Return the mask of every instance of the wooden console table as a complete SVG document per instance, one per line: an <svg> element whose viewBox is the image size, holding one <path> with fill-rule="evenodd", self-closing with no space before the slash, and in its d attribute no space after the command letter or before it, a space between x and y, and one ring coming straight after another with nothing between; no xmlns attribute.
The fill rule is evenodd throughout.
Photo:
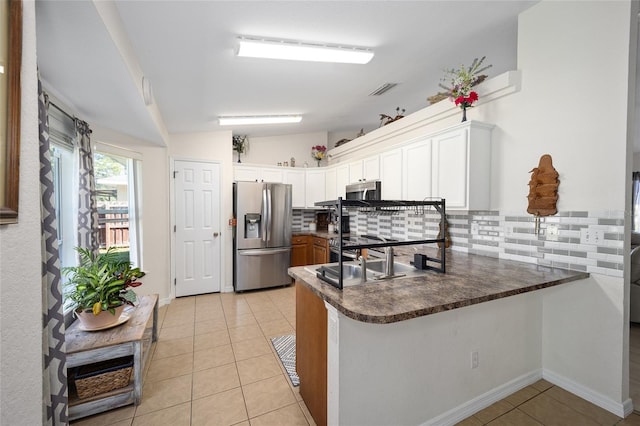
<svg viewBox="0 0 640 426"><path fill-rule="evenodd" d="M133 356L133 379L128 386L89 398L80 399L75 395L69 395L69 421L130 404L138 405L142 397L142 384L143 368L147 361L151 344L157 340L158 294L138 297L138 304L135 308L127 307L124 312L131 315L128 321L121 325L106 330L89 332L81 330L79 326L79 321L75 321L65 332L67 359L67 368L71 368L95 363L125 356ZM151 315L153 320L149 326Z"/></svg>

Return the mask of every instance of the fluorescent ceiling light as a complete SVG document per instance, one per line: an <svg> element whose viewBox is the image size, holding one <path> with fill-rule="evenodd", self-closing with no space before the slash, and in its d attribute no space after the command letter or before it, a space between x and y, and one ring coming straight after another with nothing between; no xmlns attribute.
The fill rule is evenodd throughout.
<svg viewBox="0 0 640 426"><path fill-rule="evenodd" d="M220 126L235 125L269 124L299 123L302 119L302 115L268 115L266 116L234 116L218 117Z"/></svg>
<svg viewBox="0 0 640 426"><path fill-rule="evenodd" d="M329 45L306 43L297 41L279 40L271 40L240 37L237 55L243 57L251 57L277 59L305 61L345 63L356 64L366 64L373 58L374 54L371 50L364 48L351 46Z"/></svg>

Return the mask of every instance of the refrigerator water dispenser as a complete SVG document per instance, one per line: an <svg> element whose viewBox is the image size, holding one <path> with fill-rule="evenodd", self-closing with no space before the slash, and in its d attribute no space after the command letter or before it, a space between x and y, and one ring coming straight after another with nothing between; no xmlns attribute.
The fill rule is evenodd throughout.
<svg viewBox="0 0 640 426"><path fill-rule="evenodd" d="M256 213L246 213L244 223L245 228L244 230L245 238L249 239L250 238L261 238L261 215Z"/></svg>

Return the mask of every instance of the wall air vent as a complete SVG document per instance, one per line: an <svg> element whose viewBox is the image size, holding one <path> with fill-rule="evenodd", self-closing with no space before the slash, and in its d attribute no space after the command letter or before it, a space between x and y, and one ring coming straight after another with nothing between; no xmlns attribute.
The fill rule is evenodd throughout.
<svg viewBox="0 0 640 426"><path fill-rule="evenodd" d="M385 83L371 93L370 92L369 96L379 96L383 94L397 85L399 83Z"/></svg>

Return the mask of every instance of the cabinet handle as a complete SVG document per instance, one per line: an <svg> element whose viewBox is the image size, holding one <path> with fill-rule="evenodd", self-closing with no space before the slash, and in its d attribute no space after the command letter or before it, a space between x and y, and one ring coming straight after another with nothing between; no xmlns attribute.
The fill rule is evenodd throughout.
<svg viewBox="0 0 640 426"><path fill-rule="evenodd" d="M214 232L213 235L214 238L219 236L219 233L218 232Z"/></svg>

